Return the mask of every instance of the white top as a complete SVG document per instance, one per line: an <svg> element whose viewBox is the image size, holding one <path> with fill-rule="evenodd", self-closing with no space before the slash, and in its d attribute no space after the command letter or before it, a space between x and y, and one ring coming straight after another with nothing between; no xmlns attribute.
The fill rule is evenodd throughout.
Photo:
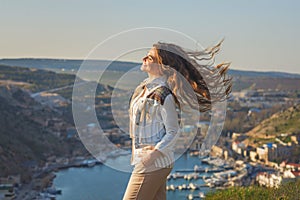
<svg viewBox="0 0 300 200"><path fill-rule="evenodd" d="M133 140L133 153L132 164L134 165L140 162L141 156L148 151L142 150L142 146L152 145L164 155L155 160L155 167L167 167L171 165L174 161L174 144L180 130L178 122L178 112L176 111L176 107L173 95L168 93L162 106L159 101L145 97L159 87L163 86L167 86L165 77L163 76L158 78L157 78L146 84L145 94L141 97L140 93L136 98L132 100L132 108L131 106L133 116L131 116L131 127L132 133L130 133Z"/></svg>

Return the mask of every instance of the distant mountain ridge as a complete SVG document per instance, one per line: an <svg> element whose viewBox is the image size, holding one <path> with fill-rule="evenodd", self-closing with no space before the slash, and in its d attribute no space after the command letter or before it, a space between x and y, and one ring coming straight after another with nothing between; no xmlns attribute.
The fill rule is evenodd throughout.
<svg viewBox="0 0 300 200"><path fill-rule="evenodd" d="M43 69L45 70L58 69L73 70L77 71L83 63L84 62L86 68L84 69L91 70L103 70L107 68L110 70L123 71L127 71L131 69L140 65L140 63L128 62L117 61L101 60L79 60L57 59L43 59L25 58L21 58L19 59L0 59L0 64L11 66L15 66L31 68Z"/></svg>
<svg viewBox="0 0 300 200"><path fill-rule="evenodd" d="M84 61L87 70L102 70L106 68L109 70L122 71L128 71L135 67L141 66L141 63L130 62L122 61L96 60L89 60L85 61L83 60L61 59L50 59L36 58L38 59L32 58L20 58L18 59L0 59L0 64L11 66L16 66L32 68L53 70L55 69L59 69L72 70L77 71L80 67ZM230 69L229 74L234 76L253 77L261 77L284 78L300 78L300 74L295 74L291 73L270 71L271 72L247 71Z"/></svg>

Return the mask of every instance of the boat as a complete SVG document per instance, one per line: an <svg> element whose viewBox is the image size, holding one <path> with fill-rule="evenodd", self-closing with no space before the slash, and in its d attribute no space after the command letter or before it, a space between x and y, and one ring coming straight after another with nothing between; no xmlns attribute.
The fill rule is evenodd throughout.
<svg viewBox="0 0 300 200"><path fill-rule="evenodd" d="M237 171L233 170L226 170L228 171L217 172L216 171L213 175L218 178L226 178L224 179L228 178L227 179L237 175Z"/></svg>
<svg viewBox="0 0 300 200"><path fill-rule="evenodd" d="M100 164L101 162L96 159L92 159L88 160L84 160L82 163L82 166L91 167L95 166L96 164Z"/></svg>
<svg viewBox="0 0 300 200"><path fill-rule="evenodd" d="M203 179L206 184L210 187L223 186L223 184L227 181L222 178L217 178L213 176L212 176L208 178L207 179L204 175L203 178Z"/></svg>
<svg viewBox="0 0 300 200"><path fill-rule="evenodd" d="M45 193L47 193L51 195L61 195L62 194L62 190L61 189L57 189L53 186L54 187L47 188L45 191Z"/></svg>
<svg viewBox="0 0 300 200"><path fill-rule="evenodd" d="M187 199L191 200L196 199L201 199L205 198L205 196L203 192L199 192L199 194L194 196L193 194L189 194L187 197Z"/></svg>
<svg viewBox="0 0 300 200"><path fill-rule="evenodd" d="M186 184L182 184L184 185L179 185L177 188L180 190L187 190L188 188Z"/></svg>
<svg viewBox="0 0 300 200"><path fill-rule="evenodd" d="M39 195L42 199L46 199L55 200L56 199L56 195L51 194L43 192L42 191Z"/></svg>
<svg viewBox="0 0 300 200"><path fill-rule="evenodd" d="M194 198L193 194L189 194L187 197L187 199L191 200L195 199Z"/></svg>
<svg viewBox="0 0 300 200"><path fill-rule="evenodd" d="M197 173L192 173L184 175L184 177L183 178L187 180L196 179L200 178L199 177L199 174Z"/></svg>
<svg viewBox="0 0 300 200"><path fill-rule="evenodd" d="M166 186L166 190L169 191L170 190L175 191L176 189L176 187L172 184L168 186Z"/></svg>
<svg viewBox="0 0 300 200"><path fill-rule="evenodd" d="M205 196L203 192L199 192L199 197L201 198L205 198Z"/></svg>
<svg viewBox="0 0 300 200"><path fill-rule="evenodd" d="M199 187L193 183L189 183L188 188L191 190L195 190L199 189Z"/></svg>
<svg viewBox="0 0 300 200"><path fill-rule="evenodd" d="M185 176L181 173L175 172L177 173L173 173L171 177L174 179L181 178L182 178Z"/></svg>

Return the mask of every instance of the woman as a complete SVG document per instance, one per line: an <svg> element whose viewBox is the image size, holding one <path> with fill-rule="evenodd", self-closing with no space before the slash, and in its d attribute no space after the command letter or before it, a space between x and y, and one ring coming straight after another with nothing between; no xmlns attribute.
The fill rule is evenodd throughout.
<svg viewBox="0 0 300 200"><path fill-rule="evenodd" d="M156 199L161 200L166 199L166 180L173 167L174 160L174 145L179 134L180 126L180 110L184 109L188 106L200 112L211 110L211 104L217 101L222 101L227 98L231 88L231 80L225 76L229 64L221 64L212 69L211 63L199 64L199 61L213 61L215 55L220 49L221 42L212 48L196 52L185 51L180 47L174 44L164 43L159 42L153 45L153 47L143 59L141 70L147 73L148 77L137 87L130 100L130 135L132 139L132 155L131 164L135 166L133 171L123 198L123 200L133 199L144 200L148 200Z"/></svg>

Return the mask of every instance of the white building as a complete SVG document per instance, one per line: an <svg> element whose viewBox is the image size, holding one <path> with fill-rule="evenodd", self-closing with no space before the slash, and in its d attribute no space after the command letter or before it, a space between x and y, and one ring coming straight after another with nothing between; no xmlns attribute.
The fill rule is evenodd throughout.
<svg viewBox="0 0 300 200"><path fill-rule="evenodd" d="M271 187L273 187L278 188L282 181L282 177L279 175L278 175L271 173L272 174L265 172L260 172L262 173L258 173L256 177L256 180L260 186Z"/></svg>

